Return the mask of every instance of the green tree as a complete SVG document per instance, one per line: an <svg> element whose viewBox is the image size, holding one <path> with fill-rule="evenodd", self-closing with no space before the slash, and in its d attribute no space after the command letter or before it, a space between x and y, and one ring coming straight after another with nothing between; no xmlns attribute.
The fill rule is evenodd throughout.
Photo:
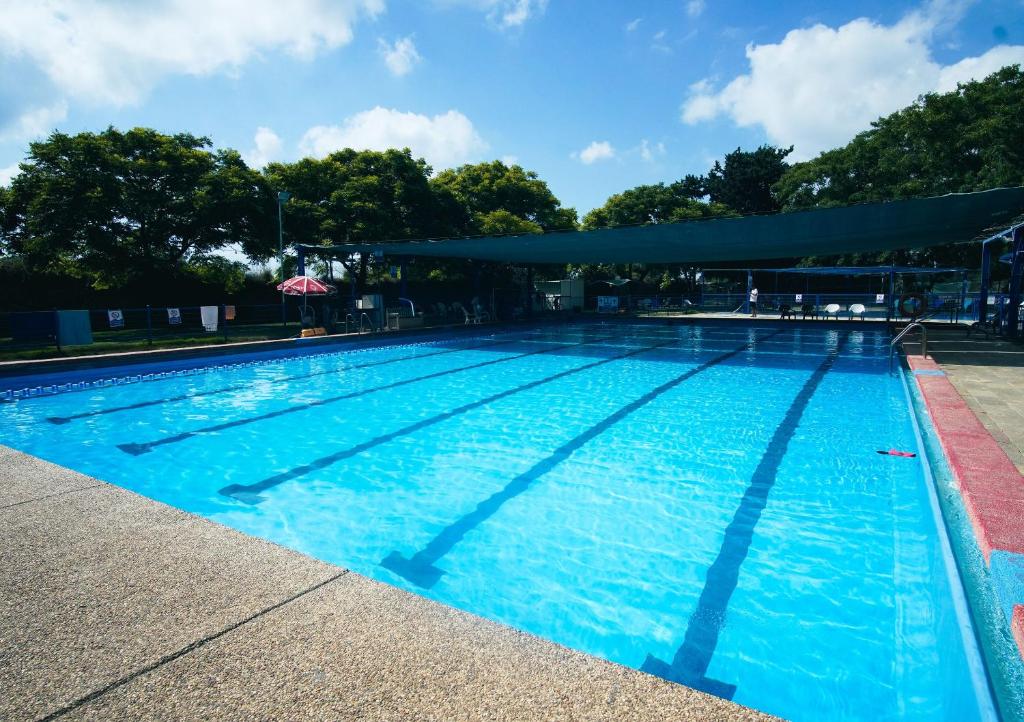
<svg viewBox="0 0 1024 722"><path fill-rule="evenodd" d="M601 206L594 209L584 216L582 225L586 229L626 225L639 225L663 223L731 215L736 214L721 203L710 203L694 199L683 183L642 185L612 196Z"/></svg>
<svg viewBox="0 0 1024 722"><path fill-rule="evenodd" d="M545 231L576 229L577 213L573 208L564 208L537 173L525 170L519 165L507 165L500 161L493 161L441 171L431 182L438 206L444 210L443 214L452 235L482 235L492 233L484 227L496 227L496 220L490 215L500 211L505 224L513 216ZM517 228L514 232L523 232Z"/></svg>
<svg viewBox="0 0 1024 722"><path fill-rule="evenodd" d="M1003 186L1024 186L1024 73L1018 65L1004 67L983 80L965 83L948 93L923 95L911 106L875 121L870 129L859 134L846 146L822 153L814 159L791 167L774 188L785 210L790 210L974 191Z"/></svg>
<svg viewBox="0 0 1024 722"><path fill-rule="evenodd" d="M911 106L882 118L843 147L824 152L812 160L792 166L774 188L785 210L837 206L1024 185L1024 73L1019 65L1005 67L982 80L959 84L956 90L943 94L926 94ZM931 264L942 266L977 266L981 254L976 244L955 244L915 250L804 259L805 264L871 265L876 263Z"/></svg>
<svg viewBox="0 0 1024 722"><path fill-rule="evenodd" d="M53 134L45 141L31 143L28 157L7 193L2 219L7 251L22 256L33 271L54 272L87 279L94 288L116 287L131 281L146 282L184 273L190 266L208 261L214 251L235 243L255 258L267 256L270 235L268 193L260 175L248 169L236 151L209 151L210 140L188 134L165 135L143 127L124 132L109 128L102 133Z"/></svg>
<svg viewBox="0 0 1024 722"><path fill-rule="evenodd" d="M434 195L428 179L431 169L423 159L415 159L409 150L363 151L344 149L320 159L306 158L294 163L272 163L264 171L268 184L276 190L285 190L292 194L284 209L285 241L318 245L332 245L346 243L382 243L439 234L443 229L442 222L434 211ZM365 253L353 257L340 259L348 272L356 274L360 288L364 284L370 259Z"/></svg>
<svg viewBox="0 0 1024 722"><path fill-rule="evenodd" d="M723 204L743 215L777 212L781 207L771 189L781 179L788 168L785 158L793 151L793 147L783 148L764 145L753 151L744 151L739 148L725 156L724 164L716 161L705 177L702 189L712 202Z"/></svg>

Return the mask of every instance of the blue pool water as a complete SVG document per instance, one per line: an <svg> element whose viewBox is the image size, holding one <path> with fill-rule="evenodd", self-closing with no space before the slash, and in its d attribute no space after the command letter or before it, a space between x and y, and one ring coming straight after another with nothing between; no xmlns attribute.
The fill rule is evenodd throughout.
<svg viewBox="0 0 1024 722"><path fill-rule="evenodd" d="M794 324L777 328L615 323L548 327L232 367L197 375L45 396L0 405L0 442L235 528L556 642L796 720L985 719L988 702L976 662L966 649L920 459L878 455L877 449L919 450L901 378L888 373L888 337L851 323L832 329Z"/></svg>

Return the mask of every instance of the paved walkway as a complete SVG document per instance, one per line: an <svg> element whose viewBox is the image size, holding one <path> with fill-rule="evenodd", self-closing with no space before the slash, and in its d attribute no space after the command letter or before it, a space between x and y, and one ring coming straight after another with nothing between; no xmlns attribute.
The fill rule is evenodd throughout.
<svg viewBox="0 0 1024 722"><path fill-rule="evenodd" d="M769 720L767 716L709 695L589 656L378 583L0 445L0 627L0 719L111 718L282 719L408 719Z"/></svg>
<svg viewBox="0 0 1024 722"><path fill-rule="evenodd" d="M978 335L968 338L963 325L950 328L934 327L929 328L929 354L939 365L975 414L1000 445L1020 472L1024 474L1024 343L1016 343L996 338L986 339ZM921 347L916 343L906 343L907 353L918 354Z"/></svg>

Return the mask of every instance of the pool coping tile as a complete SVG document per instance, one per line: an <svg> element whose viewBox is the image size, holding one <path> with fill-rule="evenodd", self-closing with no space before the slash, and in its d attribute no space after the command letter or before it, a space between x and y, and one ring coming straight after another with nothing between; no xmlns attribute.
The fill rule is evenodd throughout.
<svg viewBox="0 0 1024 722"><path fill-rule="evenodd" d="M906 359L922 396L937 436L960 492L979 547L993 578L993 586L1009 625L1016 625L1017 605L1024 604L1024 583L1001 583L1000 569L1005 566L1004 558L1013 559L1013 569L1024 570L1024 477L995 438L985 427L947 376L919 372L941 370L935 360L908 355ZM1024 659L1024 635L1013 631L1020 654Z"/></svg>

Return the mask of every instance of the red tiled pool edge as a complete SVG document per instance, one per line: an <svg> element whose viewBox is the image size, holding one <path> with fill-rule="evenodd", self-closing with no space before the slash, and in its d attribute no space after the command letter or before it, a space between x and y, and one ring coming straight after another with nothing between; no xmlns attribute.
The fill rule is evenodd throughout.
<svg viewBox="0 0 1024 722"><path fill-rule="evenodd" d="M993 551L1009 556L1016 562L1024 562L1024 478L998 443L985 428L935 361L917 356L907 356L908 363L915 377L936 433L959 489L979 546L987 563L991 568ZM1024 659L1024 595L1017 584L998 585L1000 592L1013 594L1012 598L1001 599L1019 651Z"/></svg>

